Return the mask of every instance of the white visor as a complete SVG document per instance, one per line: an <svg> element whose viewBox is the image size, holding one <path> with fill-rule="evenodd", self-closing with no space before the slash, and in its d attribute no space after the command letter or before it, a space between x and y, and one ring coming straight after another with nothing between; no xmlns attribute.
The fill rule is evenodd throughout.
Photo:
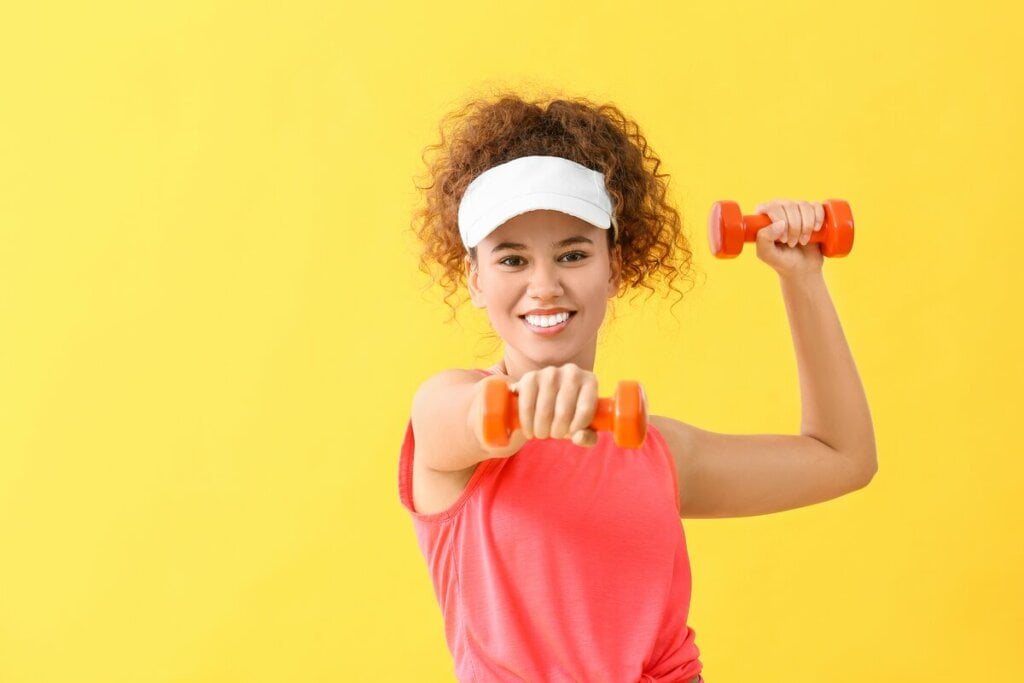
<svg viewBox="0 0 1024 683"><path fill-rule="evenodd" d="M613 228L617 239L617 223L614 218L611 198L606 191L603 174L568 159L555 156L535 156L520 157L488 169L475 178L468 186L460 202L458 214L458 222L461 238L467 249L474 247L495 229L514 216L534 210L545 209L555 210L574 216L602 229Z"/></svg>

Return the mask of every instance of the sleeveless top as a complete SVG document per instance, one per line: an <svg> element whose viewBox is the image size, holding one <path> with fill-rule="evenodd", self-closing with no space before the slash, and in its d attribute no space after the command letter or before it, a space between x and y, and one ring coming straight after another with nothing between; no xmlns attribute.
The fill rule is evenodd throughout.
<svg viewBox="0 0 1024 683"><path fill-rule="evenodd" d="M598 443L590 447L577 446L568 439L530 439L510 458L492 458L479 463L459 499L447 510L429 515L416 512L412 498L414 435L410 418L401 448L398 474L399 500L411 515L418 543L430 573L457 679L462 683L522 682L539 683L688 683L702 671L694 630L687 625L691 591L691 574L684 531L679 514L675 465L665 439L650 423L640 449L618 448L611 432L598 432Z"/></svg>

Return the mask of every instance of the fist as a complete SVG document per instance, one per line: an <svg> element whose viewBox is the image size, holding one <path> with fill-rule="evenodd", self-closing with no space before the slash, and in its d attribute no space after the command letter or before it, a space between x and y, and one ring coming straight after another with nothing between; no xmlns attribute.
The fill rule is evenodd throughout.
<svg viewBox="0 0 1024 683"><path fill-rule="evenodd" d="M816 202L789 200L773 200L756 206L755 213L768 215L773 222L768 226L759 230L756 235L758 257L784 277L822 270L823 257L819 245L809 243L812 233L821 229L824 222L824 208L822 203Z"/></svg>
<svg viewBox="0 0 1024 683"><path fill-rule="evenodd" d="M548 366L536 371L527 372L509 386L518 396L518 413L521 433L528 439L570 438L574 444L587 447L595 445L598 440L597 432L588 428L596 414L598 403L598 382L594 373L585 370L572 363L559 366Z"/></svg>

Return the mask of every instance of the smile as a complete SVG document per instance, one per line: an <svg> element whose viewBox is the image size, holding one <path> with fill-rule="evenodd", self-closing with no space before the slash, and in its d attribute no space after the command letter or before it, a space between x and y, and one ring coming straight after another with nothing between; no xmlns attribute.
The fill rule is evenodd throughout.
<svg viewBox="0 0 1024 683"><path fill-rule="evenodd" d="M576 312L572 312L549 316L521 316L521 318L529 329L535 333L544 336L548 336L556 334L567 327L569 323L575 316Z"/></svg>

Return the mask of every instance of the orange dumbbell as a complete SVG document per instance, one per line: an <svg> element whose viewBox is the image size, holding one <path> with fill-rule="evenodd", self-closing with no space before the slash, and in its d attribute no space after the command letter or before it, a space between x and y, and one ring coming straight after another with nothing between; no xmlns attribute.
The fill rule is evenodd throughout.
<svg viewBox="0 0 1024 683"><path fill-rule="evenodd" d="M772 219L766 214L742 215L738 203L731 201L720 201L713 204L709 218L708 233L713 254L720 258L733 258L741 253L744 242L754 242L758 231L772 223ZM825 216L822 228L812 233L808 243L822 243L821 251L825 257L839 257L847 255L852 250L854 235L854 222L848 202L838 199L831 199L823 202Z"/></svg>
<svg viewBox="0 0 1024 683"><path fill-rule="evenodd" d="M647 416L646 397L640 384L634 381L622 381L618 385L614 398L599 398L595 416L589 427L592 431L613 431L615 443L622 448L640 448L646 436ZM511 391L505 381L491 381L486 384L484 398L483 437L486 444L492 447L500 447L508 445L511 433L520 427L518 408L518 394Z"/></svg>

